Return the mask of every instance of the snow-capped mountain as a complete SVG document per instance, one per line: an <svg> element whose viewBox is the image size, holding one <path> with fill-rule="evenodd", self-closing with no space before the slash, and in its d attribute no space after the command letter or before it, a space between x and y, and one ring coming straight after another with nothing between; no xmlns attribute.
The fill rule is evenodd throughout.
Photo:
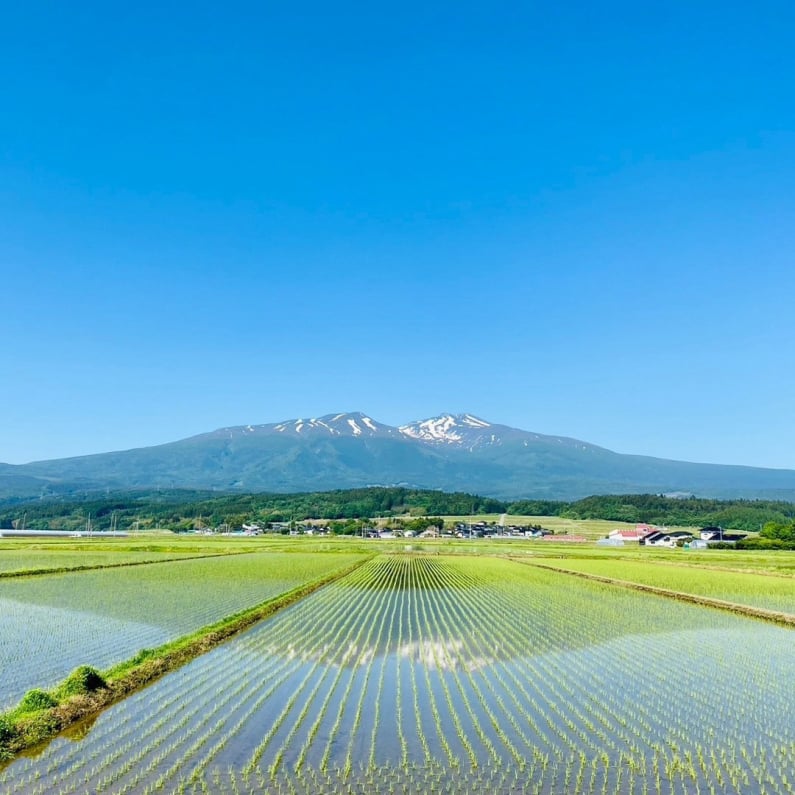
<svg viewBox="0 0 795 795"><path fill-rule="evenodd" d="M360 411L324 415L319 417L290 419L275 423L226 427L194 438L214 437L232 439L278 435L283 437L318 441L324 438L392 439L410 441L431 447L473 451L479 448L500 446L516 442L525 446L546 442L565 447L576 447L585 450L598 448L581 441L564 437L548 436L490 422L469 413L454 414L448 413L398 426L392 426L378 421Z"/></svg>
<svg viewBox="0 0 795 795"><path fill-rule="evenodd" d="M214 431L211 435L234 437L277 433L284 436L294 436L304 438L333 437L383 438L406 439L434 444L444 444L467 448L472 448L479 445L500 443L502 436L495 431L515 431L505 426L494 425L471 414L445 414L396 427L380 422L359 411L324 415L320 417L290 419L276 423L228 427Z"/></svg>
<svg viewBox="0 0 795 795"><path fill-rule="evenodd" d="M591 494L686 492L719 497L758 497L795 498L795 472L735 466L708 465L620 454L576 439L545 435L493 423L472 414L447 413L396 427L384 424L361 412L344 412L265 424L228 427L158 446L19 465L0 465L0 497L40 496L112 489L186 488L225 491L311 491L379 485L395 485L471 492L503 498L539 497L571 500Z"/></svg>

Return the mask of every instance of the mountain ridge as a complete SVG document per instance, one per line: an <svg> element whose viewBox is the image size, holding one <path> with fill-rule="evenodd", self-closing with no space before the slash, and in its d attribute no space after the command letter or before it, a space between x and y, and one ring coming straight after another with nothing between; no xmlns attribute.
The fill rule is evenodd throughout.
<svg viewBox="0 0 795 795"><path fill-rule="evenodd" d="M256 425L229 426L160 445L17 465L0 464L0 496L30 496L110 489L143 488L204 488L221 491L308 491L376 485L394 485L471 492L505 498L578 499L591 494L684 492L714 497L795 499L795 471L688 462L619 453L570 437L546 435L488 421L473 414L447 413L397 426L387 425L358 410Z"/></svg>

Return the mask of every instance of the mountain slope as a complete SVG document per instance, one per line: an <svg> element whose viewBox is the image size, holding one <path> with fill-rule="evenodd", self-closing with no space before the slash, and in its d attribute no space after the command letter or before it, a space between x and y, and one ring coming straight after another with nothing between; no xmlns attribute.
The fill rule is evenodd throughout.
<svg viewBox="0 0 795 795"><path fill-rule="evenodd" d="M0 464L0 496L26 496L82 490L174 487L231 491L305 491L378 485L403 485L452 491L459 490L506 498L538 497L571 500L592 494L692 492L703 496L795 499L795 471L691 463L620 454L576 439L539 434L488 422L471 414L447 414L397 427L385 425L358 411L259 425L234 426L159 446L12 466Z"/></svg>

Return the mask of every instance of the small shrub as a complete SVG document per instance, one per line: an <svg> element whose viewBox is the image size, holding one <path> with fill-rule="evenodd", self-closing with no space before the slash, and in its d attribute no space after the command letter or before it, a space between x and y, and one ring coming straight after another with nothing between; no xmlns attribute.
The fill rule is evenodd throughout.
<svg viewBox="0 0 795 795"><path fill-rule="evenodd" d="M49 693L40 689L32 689L26 693L19 705L19 708L22 713L34 712L50 708L56 706L57 702Z"/></svg>
<svg viewBox="0 0 795 795"><path fill-rule="evenodd" d="M790 542L775 538L755 537L751 537L737 542L736 549L757 550L790 550L795 549L795 542Z"/></svg>
<svg viewBox="0 0 795 795"><path fill-rule="evenodd" d="M82 694L87 694L102 688L106 687L106 682L100 673L94 667L83 665L74 670L67 678L59 689L59 695L66 697Z"/></svg>

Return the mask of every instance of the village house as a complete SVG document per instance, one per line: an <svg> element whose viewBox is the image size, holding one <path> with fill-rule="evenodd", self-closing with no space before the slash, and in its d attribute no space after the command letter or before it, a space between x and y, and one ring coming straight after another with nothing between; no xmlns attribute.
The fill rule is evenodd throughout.
<svg viewBox="0 0 795 795"><path fill-rule="evenodd" d="M608 536L609 539L618 540L625 542L638 542L653 530L647 525L639 525L634 528L621 528L611 531Z"/></svg>
<svg viewBox="0 0 795 795"><path fill-rule="evenodd" d="M708 544L726 543L733 544L745 538L745 534L728 533L718 526L709 526L701 529L699 533L700 539Z"/></svg>

